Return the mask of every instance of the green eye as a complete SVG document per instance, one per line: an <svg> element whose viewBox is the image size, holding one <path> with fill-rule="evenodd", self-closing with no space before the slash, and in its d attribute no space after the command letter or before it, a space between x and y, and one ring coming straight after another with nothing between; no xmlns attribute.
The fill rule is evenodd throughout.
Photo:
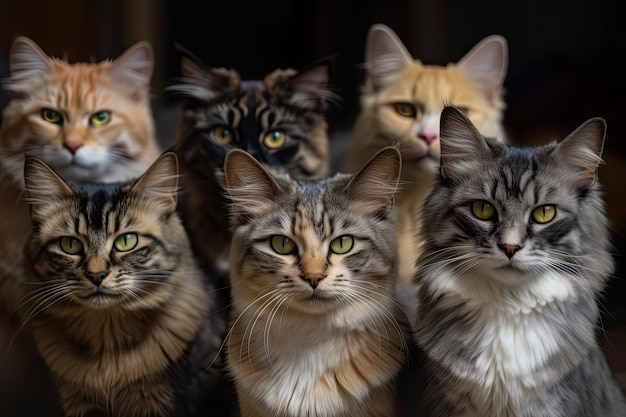
<svg viewBox="0 0 626 417"><path fill-rule="evenodd" d="M395 103L394 106L395 111L400 115L404 117L410 118L414 118L415 117L417 113L416 108L412 104L406 103Z"/></svg>
<svg viewBox="0 0 626 417"><path fill-rule="evenodd" d="M127 233L117 237L114 242L114 248L121 252L129 251L135 248L138 242L138 235L135 233Z"/></svg>
<svg viewBox="0 0 626 417"><path fill-rule="evenodd" d="M547 223L554 219L556 214L556 210L555 206L551 205L544 205L536 208L532 211L532 218L538 223L542 224Z"/></svg>
<svg viewBox="0 0 626 417"><path fill-rule="evenodd" d="M95 127L99 127L108 124L111 120L111 112L107 111L101 111L94 114L90 117L90 122L91 126Z"/></svg>
<svg viewBox="0 0 626 417"><path fill-rule="evenodd" d="M66 253L72 255L79 254L82 250L83 246L81 241L73 237L65 236L60 239L59 244L60 248Z"/></svg>
<svg viewBox="0 0 626 417"><path fill-rule="evenodd" d="M222 144L226 145L231 143L234 139L234 132L227 127L223 126L218 127L214 128L212 134L216 141Z"/></svg>
<svg viewBox="0 0 626 417"><path fill-rule="evenodd" d="M352 249L354 244L354 240L352 236L348 235L343 235L331 241L330 246L331 251L337 254L343 254L347 253Z"/></svg>
<svg viewBox="0 0 626 417"><path fill-rule="evenodd" d="M486 201L482 200L477 200L472 203L471 209L474 215L478 218L482 220L488 220L492 218L495 214L495 207Z"/></svg>
<svg viewBox="0 0 626 417"><path fill-rule="evenodd" d="M63 118L59 112L49 109L45 108L41 110L41 116L44 121L51 123L61 125L63 124Z"/></svg>
<svg viewBox="0 0 626 417"><path fill-rule="evenodd" d="M286 138L285 134L280 131L272 131L265 134L263 139L263 143L267 148L272 149L277 149L281 147L285 144Z"/></svg>
<svg viewBox="0 0 626 417"><path fill-rule="evenodd" d="M285 236L279 235L275 235L271 237L270 244L273 250L282 255L287 255L293 253L296 249L296 245L294 241L289 238Z"/></svg>

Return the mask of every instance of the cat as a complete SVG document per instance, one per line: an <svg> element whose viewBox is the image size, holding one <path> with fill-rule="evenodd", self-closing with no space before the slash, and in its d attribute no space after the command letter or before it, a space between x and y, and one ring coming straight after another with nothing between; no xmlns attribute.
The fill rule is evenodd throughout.
<svg viewBox="0 0 626 417"><path fill-rule="evenodd" d="M25 289L22 284L22 248L31 228L27 205L23 201L23 173L24 153L40 157L67 180L110 182L130 179L145 171L161 152L155 136L150 99L150 85L154 62L153 49L150 43L142 41L129 48L115 60L105 60L99 63L70 62L46 55L34 41L24 36L14 38L9 54L9 76L2 85L10 97L3 111L0 133L0 220L0 304L0 377L2 385L14 387L15 392L27 391L16 387L21 377L12 375L14 368L20 375L31 374L30 378L22 382L31 389L34 384L36 371L28 369L36 352L26 328L18 332L20 316L16 306Z"/></svg>
<svg viewBox="0 0 626 417"><path fill-rule="evenodd" d="M333 63L332 59L320 60L301 70L277 69L266 75L262 81L243 80L237 71L223 68L209 68L190 52L179 46L181 54L181 79L165 89L183 99L183 104L175 135L174 149L180 157L184 192L180 204L180 211L198 257L207 261L207 267L226 275L229 267L228 258L231 235L226 214L228 202L224 195L222 166L228 149L239 148L247 151L275 173L287 173L298 179L314 179L327 177L330 163L326 110L335 97L330 85Z"/></svg>
<svg viewBox="0 0 626 417"><path fill-rule="evenodd" d="M387 147L378 152L356 175L338 174L326 179L297 181L286 175L274 175L244 150L231 150L227 155L224 167L226 188L232 201L231 214L233 237L230 256L231 268L232 301L230 326L226 337L227 365L235 382L241 417L351 416L370 417L395 416L397 411L396 379L405 365L408 345L412 338L409 314L412 303L396 279L397 261L393 200L402 164L399 152L395 147Z"/></svg>
<svg viewBox="0 0 626 417"><path fill-rule="evenodd" d="M375 152L382 147L398 143L404 160L400 189L396 197L399 213L397 222L400 255L400 279L409 283L413 274L415 261L419 254L419 242L414 242L417 232L415 218L436 172L439 161L439 121L441 112L445 104L453 104L464 111L483 134L505 141L505 131L502 120L505 107L503 83L508 63L508 48L505 38L498 35L489 36L477 44L459 61L445 66L427 65L413 58L396 34L387 26L375 23L367 34L365 56L365 79L360 98L360 109L353 126L343 167L343 172L354 172Z"/></svg>
<svg viewBox="0 0 626 417"><path fill-rule="evenodd" d="M186 233L176 212L178 176L178 160L174 152L164 152L142 176L128 183L110 184L82 184L65 181L40 159L27 156L24 169L26 201L30 204L33 228L25 247L25 268L32 290L27 296L28 316L39 351L56 380L60 399L66 416L81 416L96 410L109 416L174 416L227 415L225 394L226 380L219 369L220 351L227 318L215 310L214 291L206 281L192 254Z"/></svg>
<svg viewBox="0 0 626 417"><path fill-rule="evenodd" d="M601 295L614 268L601 189L597 176L607 124L602 118L590 118L561 141L534 147L515 147L482 137L474 124L458 108L446 107L441 116L441 170L422 211L422 235L424 250L415 277L419 292L416 340L423 351L426 386L422 406L423 416L568 416L626 416L626 400L613 377L596 339Z"/></svg>

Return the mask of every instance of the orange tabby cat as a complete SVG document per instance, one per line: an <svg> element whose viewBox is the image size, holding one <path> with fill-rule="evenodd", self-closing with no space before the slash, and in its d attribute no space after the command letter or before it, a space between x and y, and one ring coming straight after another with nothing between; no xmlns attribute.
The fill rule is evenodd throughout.
<svg viewBox="0 0 626 417"><path fill-rule="evenodd" d="M371 27L366 40L365 63L365 83L361 95L361 108L352 131L352 138L343 169L348 172L354 172L373 154L382 147L392 144L399 144L403 161L400 190L396 195L396 203L399 211L397 225L400 256L400 280L409 283L413 272L415 261L419 253L419 245L415 240L418 211L439 164L439 125L441 112L446 104L451 104L462 110L472 121L482 134L504 140L502 121L505 105L503 99L503 83L508 61L508 50L506 40L496 35L485 38L456 63L450 63L446 66L427 65L413 58L396 34L388 26L377 24Z"/></svg>
<svg viewBox="0 0 626 417"><path fill-rule="evenodd" d="M133 178L145 171L161 152L155 137L151 108L150 85L154 64L153 48L148 42L139 42L114 61L107 60L99 63L72 63L48 56L29 38L17 36L12 45L9 58L10 76L4 85L11 98L4 109L0 131L0 271L0 372L2 379L11 377L10 369L15 369L22 373L28 372L20 362L31 348L28 333L21 330L18 340L10 341L17 331L8 324L20 318L15 309L22 295L22 248L31 228L28 206L23 202L23 167L25 154L39 157L67 180L89 182L115 182ZM8 381L0 381L5 387Z"/></svg>

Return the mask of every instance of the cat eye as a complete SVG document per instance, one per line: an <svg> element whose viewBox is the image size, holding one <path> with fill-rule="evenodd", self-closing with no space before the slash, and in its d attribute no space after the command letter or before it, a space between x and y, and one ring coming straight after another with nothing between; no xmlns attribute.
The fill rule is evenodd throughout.
<svg viewBox="0 0 626 417"><path fill-rule="evenodd" d="M115 239L114 244L115 249L121 252L129 251L135 248L138 242L138 235L135 233L126 233L119 236Z"/></svg>
<svg viewBox="0 0 626 417"><path fill-rule="evenodd" d="M495 214L495 207L488 202L484 200L477 200L472 203L471 208L474 215L478 218L482 220L488 220L492 218Z"/></svg>
<svg viewBox="0 0 626 417"><path fill-rule="evenodd" d="M263 143L267 148L272 149L276 149L282 147L286 141L286 137L284 133L280 131L272 131L265 134L263 139Z"/></svg>
<svg viewBox="0 0 626 417"><path fill-rule="evenodd" d="M69 236L65 236L60 239L59 244L60 248L67 254L74 255L78 254L82 251L83 247L82 242L78 239Z"/></svg>
<svg viewBox="0 0 626 417"><path fill-rule="evenodd" d="M395 103L394 106L395 111L400 115L404 117L410 118L414 118L415 117L417 113L416 108L412 104L406 103Z"/></svg>
<svg viewBox="0 0 626 417"><path fill-rule="evenodd" d="M231 143L234 139L234 132L227 127L223 126L219 126L214 128L212 132L213 136L217 142L226 145Z"/></svg>
<svg viewBox="0 0 626 417"><path fill-rule="evenodd" d="M292 253L296 251L296 246L295 242L291 239L285 236L281 235L273 235L270 240L270 244L273 250L282 255L287 255Z"/></svg>
<svg viewBox="0 0 626 417"><path fill-rule="evenodd" d="M107 111L101 111L96 113L91 116L89 122L91 126L95 127L99 127L108 124L111 120L111 112Z"/></svg>
<svg viewBox="0 0 626 417"><path fill-rule="evenodd" d="M343 254L347 253L352 249L354 244L354 240L352 236L348 235L343 235L331 241L330 246L331 251L337 254Z"/></svg>
<svg viewBox="0 0 626 417"><path fill-rule="evenodd" d="M63 124L63 119L62 115L58 112L50 109L45 108L41 110L41 116L44 121L51 123L61 125Z"/></svg>
<svg viewBox="0 0 626 417"><path fill-rule="evenodd" d="M547 223L554 219L556 214L556 210L555 206L551 205L544 205L534 209L532 212L532 217L535 222L542 224Z"/></svg>

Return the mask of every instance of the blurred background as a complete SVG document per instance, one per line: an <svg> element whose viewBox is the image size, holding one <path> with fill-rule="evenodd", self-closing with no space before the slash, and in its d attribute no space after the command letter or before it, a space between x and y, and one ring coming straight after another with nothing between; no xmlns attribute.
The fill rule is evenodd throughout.
<svg viewBox="0 0 626 417"><path fill-rule="evenodd" d="M275 68L300 68L325 57L335 56L334 90L343 101L329 110L331 134L348 130L358 109L358 96L366 33L373 23L385 23L395 31L413 55L425 64L444 64L458 60L481 39L490 34L502 34L509 42L509 66L505 83L507 108L503 122L515 141L524 145L538 144L550 139L561 139L589 118L599 116L607 119L608 129L604 157L606 164L600 168L600 178L605 190L618 268L602 303L604 334L601 338L612 366L626 376L626 303L626 259L626 68L626 31L620 2L609 0L555 0L533 1L371 0L349 1L325 0L271 0L254 2L178 0L110 0L103 2L76 0L0 0L0 76L8 76L7 58L12 40L19 35L31 37L47 54L75 61L95 61L118 56L138 40L150 40L155 48L157 62L153 82L155 115L160 138L166 145L171 143L178 104L161 92L178 74L177 43L194 53L209 66L237 68L243 78L259 79ZM6 102L7 96L0 92L0 109Z"/></svg>

